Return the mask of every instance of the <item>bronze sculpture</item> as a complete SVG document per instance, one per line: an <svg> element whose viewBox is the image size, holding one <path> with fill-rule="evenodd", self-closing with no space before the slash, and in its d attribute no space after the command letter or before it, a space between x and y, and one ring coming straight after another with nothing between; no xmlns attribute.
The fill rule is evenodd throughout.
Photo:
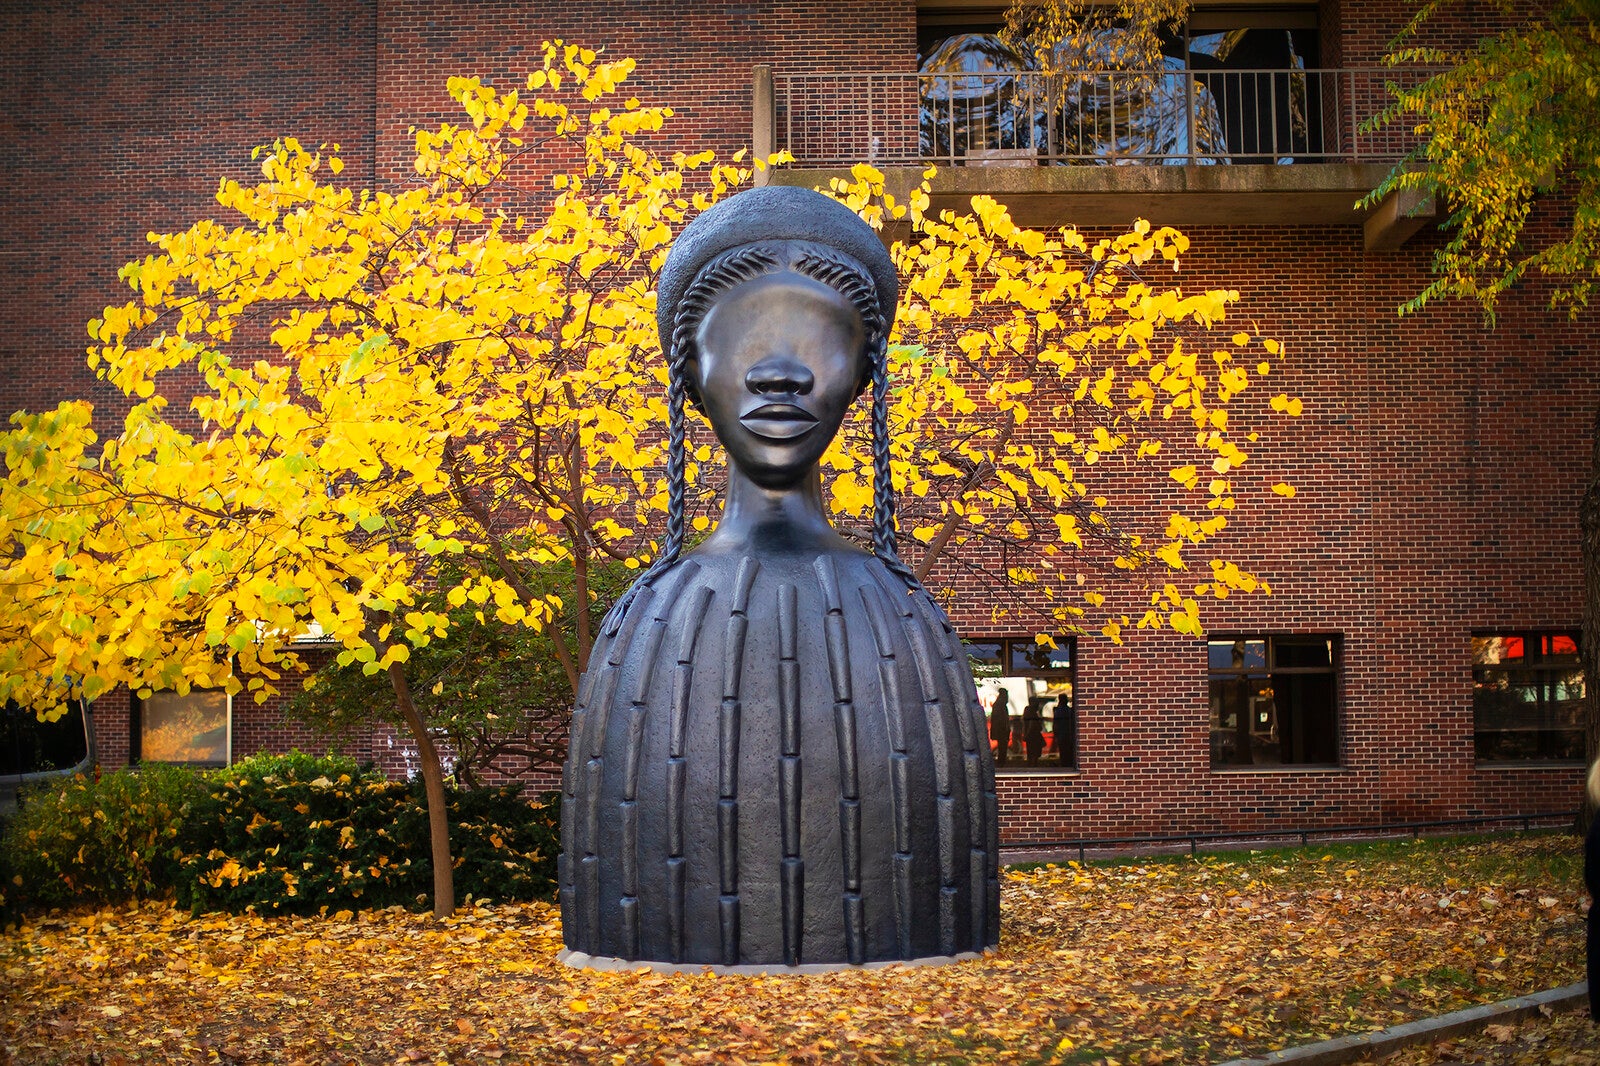
<svg viewBox="0 0 1600 1066"><path fill-rule="evenodd" d="M888 462L885 346L899 288L892 263L875 233L848 208L809 190L771 186L737 195L698 216L675 243L658 284L658 319L669 368L669 524L663 551L602 624L575 709L564 779L560 894L568 962L589 965L625 960L725 967L835 965L948 957L993 947L998 939L998 871L993 762L965 653L948 620L897 556ZM835 532L824 514L818 462L853 400L872 386L875 483L873 552L862 551ZM729 486L720 522L704 543L683 555L684 404L699 405L729 454Z"/></svg>

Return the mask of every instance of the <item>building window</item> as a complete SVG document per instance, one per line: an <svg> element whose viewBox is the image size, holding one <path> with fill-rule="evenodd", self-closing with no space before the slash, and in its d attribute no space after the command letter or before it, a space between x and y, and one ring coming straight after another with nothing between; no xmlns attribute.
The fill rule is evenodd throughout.
<svg viewBox="0 0 1600 1066"><path fill-rule="evenodd" d="M921 156L953 164L1036 163L1260 164L1326 161L1325 151L1337 151L1335 83L1320 70L1321 47L1316 6L1298 5L1196 10L1185 24L1160 30L1160 56L1147 56L1108 7L1085 13L1080 32L1039 51L1026 42L1006 43L999 35L1005 21L1002 9L922 9L918 15Z"/></svg>
<svg viewBox="0 0 1600 1066"><path fill-rule="evenodd" d="M1209 640L1210 753L1212 769L1246 766L1335 765L1338 760L1337 704L1340 637L1326 634L1303 636L1228 636Z"/></svg>
<svg viewBox="0 0 1600 1066"><path fill-rule="evenodd" d="M1053 648L1036 644L1032 639L996 639L969 641L967 646L980 703L985 712L990 744L998 771L1076 768L1077 744L1075 689L1075 642L1066 638Z"/></svg>
<svg viewBox="0 0 1600 1066"><path fill-rule="evenodd" d="M9 701L0 706L0 777L67 771L85 765L90 755L88 720L80 700L68 700L65 713L51 721L41 721L34 710Z"/></svg>
<svg viewBox="0 0 1600 1066"><path fill-rule="evenodd" d="M1475 737L1476 758L1481 762L1536 761L1556 760L1580 762L1584 759L1583 705L1586 688L1578 653L1578 633L1568 632L1492 633L1472 636Z"/></svg>
<svg viewBox="0 0 1600 1066"><path fill-rule="evenodd" d="M169 692L156 692L147 697L134 697L132 712L131 758L135 761L152 761L207 766L226 766L231 760L231 701L227 693L220 690L194 690L185 695Z"/></svg>

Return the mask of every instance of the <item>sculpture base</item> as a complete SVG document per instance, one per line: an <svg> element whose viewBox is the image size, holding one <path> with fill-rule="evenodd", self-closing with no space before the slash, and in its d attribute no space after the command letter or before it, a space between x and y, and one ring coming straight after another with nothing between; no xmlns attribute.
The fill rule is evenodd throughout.
<svg viewBox="0 0 1600 1066"><path fill-rule="evenodd" d="M850 970L874 970L892 967L911 967L942 966L983 958L995 952L964 952L951 956L931 956L910 960L885 960L861 964L839 963L810 963L793 966L777 964L720 965L702 964L686 964L590 955L563 947L558 954L558 960L569 967L599 971L648 971L662 973L711 973L721 975L811 975Z"/></svg>

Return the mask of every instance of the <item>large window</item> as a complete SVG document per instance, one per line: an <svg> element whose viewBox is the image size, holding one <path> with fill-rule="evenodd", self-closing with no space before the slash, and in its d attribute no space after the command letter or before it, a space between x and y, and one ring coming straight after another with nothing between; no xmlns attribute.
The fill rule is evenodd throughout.
<svg viewBox="0 0 1600 1066"><path fill-rule="evenodd" d="M1212 638L1208 643L1211 767L1334 765L1338 760L1338 675L1340 640L1335 634L1283 636L1245 635Z"/></svg>
<svg viewBox="0 0 1600 1066"><path fill-rule="evenodd" d="M1008 44L1001 39L1002 11L928 7L918 12L919 83L921 96L921 155L956 165L966 163L1197 164L1321 162L1336 145L1330 124L1340 117L1332 81L1318 70L1321 50L1315 4L1197 9L1185 24L1160 31L1160 58L1130 47L1128 29L1104 8L1086 15L1081 32L1057 43L1045 58L1026 43Z"/></svg>
<svg viewBox="0 0 1600 1066"><path fill-rule="evenodd" d="M1568 631L1551 633L1525 632L1477 634L1472 639L1476 759L1482 762L1563 760L1580 761L1584 758L1583 705L1586 687L1578 655L1578 634Z"/></svg>
<svg viewBox="0 0 1600 1066"><path fill-rule="evenodd" d="M1076 710L1074 701L1075 644L1068 638L1053 648L1036 644L1032 639L997 639L967 642L980 703L984 709L997 771L1075 768L1077 759Z"/></svg>
<svg viewBox="0 0 1600 1066"><path fill-rule="evenodd" d="M135 697L132 716L131 756L136 761L152 761L209 766L225 766L231 761L231 718L229 696L222 690L195 690L185 695L169 692L157 692L143 698Z"/></svg>

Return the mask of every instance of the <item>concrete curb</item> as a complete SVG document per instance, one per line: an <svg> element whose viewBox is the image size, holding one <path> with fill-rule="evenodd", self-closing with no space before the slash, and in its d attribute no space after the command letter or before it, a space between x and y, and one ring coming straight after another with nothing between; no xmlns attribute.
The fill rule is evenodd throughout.
<svg viewBox="0 0 1600 1066"><path fill-rule="evenodd" d="M1285 1049L1257 1057L1248 1057L1231 1060L1221 1066L1273 1066L1290 1063L1300 1066L1336 1066L1368 1057L1384 1056L1410 1045L1446 1039L1450 1037L1478 1031L1490 1024L1503 1024L1522 1019L1545 1010L1553 1012L1587 1007L1587 983L1580 982L1535 994L1470 1008L1433 1018L1399 1025L1369 1033L1347 1035L1318 1043Z"/></svg>

